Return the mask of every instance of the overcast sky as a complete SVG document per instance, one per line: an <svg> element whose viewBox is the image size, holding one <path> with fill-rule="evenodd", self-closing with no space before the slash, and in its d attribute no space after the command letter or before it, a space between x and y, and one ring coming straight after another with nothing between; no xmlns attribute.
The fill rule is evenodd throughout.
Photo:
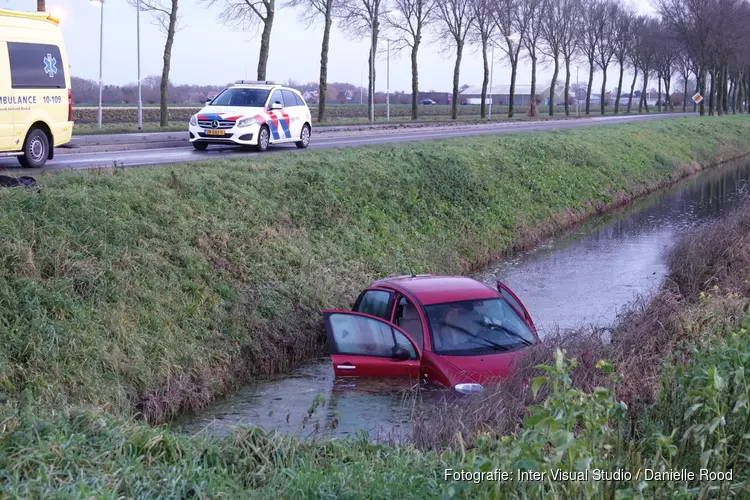
<svg viewBox="0 0 750 500"><path fill-rule="evenodd" d="M256 77L260 32L238 32L222 24L217 18L220 11L219 7L208 8L198 0L184 0L180 5L182 31L177 32L173 49L170 79L177 84L208 84L223 85L236 79ZM298 11L280 6L277 12L272 34L267 75L270 80L318 81L322 23L308 28L298 18ZM62 26L73 75L98 81L99 61L99 8L86 0L47 0L47 10L61 12ZM125 0L104 0L104 50L103 79L105 84L124 84L137 81L136 12ZM349 39L335 23L331 35L328 76L329 82L344 81L359 85L361 78L367 78L368 40ZM420 90L451 91L454 56L446 53L431 37L420 47L419 64ZM152 22L149 13L141 13L141 77L160 74L165 36ZM410 61L408 52L400 54L390 53L390 91L410 90ZM479 85L482 79L482 56L474 47L467 47L462 63L460 80L462 84ZM499 60L501 51L497 50L493 82L498 85L509 83L509 69ZM386 91L386 54L376 59L377 90ZM0 0L0 7L16 10L34 10L36 3L32 0ZM631 0L642 13L652 13L653 9L648 0ZM530 68L519 68L518 84L530 84ZM550 81L551 70L543 68L539 71L540 86ZM617 68L609 72L607 89L616 86ZM587 74L583 64L580 73L580 82L586 81ZM594 88L601 85L600 75L596 75Z"/></svg>

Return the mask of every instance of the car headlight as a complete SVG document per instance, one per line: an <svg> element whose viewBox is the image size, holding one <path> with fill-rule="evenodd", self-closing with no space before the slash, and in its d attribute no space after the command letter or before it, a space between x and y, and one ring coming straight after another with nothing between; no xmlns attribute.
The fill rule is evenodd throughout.
<svg viewBox="0 0 750 500"><path fill-rule="evenodd" d="M197 126L198 124L197 117L196 115L192 115L189 121L189 124L193 126Z"/></svg>
<svg viewBox="0 0 750 500"><path fill-rule="evenodd" d="M237 127L242 128L250 126L255 124L258 121L254 118L253 117L249 118L246 118L241 120L237 123Z"/></svg>
<svg viewBox="0 0 750 500"><path fill-rule="evenodd" d="M473 383L464 383L462 384L455 384L454 389L458 392L464 394L470 394L480 392L482 391L483 387L481 384Z"/></svg>

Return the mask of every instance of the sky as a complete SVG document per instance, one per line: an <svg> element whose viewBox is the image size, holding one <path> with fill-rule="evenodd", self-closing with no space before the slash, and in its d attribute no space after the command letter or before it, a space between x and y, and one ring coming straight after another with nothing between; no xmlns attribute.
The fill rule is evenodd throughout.
<svg viewBox="0 0 750 500"><path fill-rule="evenodd" d="M208 7L199 0L183 0L179 9L181 30L176 34L171 63L170 80L176 84L208 84L221 86L238 79L255 79L261 31L239 32L217 20L222 8L218 6ZM322 22L309 27L299 19L299 10L283 7L284 0L277 0L277 10L271 39L267 78L281 81L294 80L300 83L318 81L322 30ZM72 75L98 81L100 8L86 0L47 0L47 11L61 13L61 24L70 61ZM104 0L103 84L125 84L137 81L136 11L126 0ZM369 40L350 38L334 23L330 43L328 81L366 85ZM451 91L454 56L431 36L420 46L419 63L420 90ZM165 35L153 23L149 13L141 13L141 77L161 74ZM410 57L408 51L398 54L391 50L390 61L390 78L387 79L387 57L385 52L377 57L376 66L378 91L410 91L411 83ZM467 46L461 68L460 84L480 85L482 81L482 56L476 48ZM501 59L501 51L496 50L493 77L494 85L509 84L510 70ZM16 10L35 10L35 0L0 0L0 8ZM519 68L518 84L530 84L531 66L527 63ZM538 68L538 80L543 88L552 77L551 68ZM631 0L641 13L654 13L648 0ZM615 88L618 70L615 66L608 73L608 89ZM585 64L581 64L579 77L584 83L588 75ZM601 72L595 74L594 89L601 87ZM577 81L574 71L572 82Z"/></svg>

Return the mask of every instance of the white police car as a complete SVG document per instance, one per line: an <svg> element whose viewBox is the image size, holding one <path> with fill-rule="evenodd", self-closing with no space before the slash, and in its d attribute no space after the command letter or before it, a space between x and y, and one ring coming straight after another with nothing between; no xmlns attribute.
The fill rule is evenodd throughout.
<svg viewBox="0 0 750 500"><path fill-rule="evenodd" d="M295 143L298 148L305 148L309 145L311 134L311 115L308 107L298 91L270 81L251 81L239 80L221 92L214 98L198 113L189 119L189 133L190 141L196 150L204 150L211 144L229 144L247 146L255 146L258 151L265 151L270 144Z"/></svg>

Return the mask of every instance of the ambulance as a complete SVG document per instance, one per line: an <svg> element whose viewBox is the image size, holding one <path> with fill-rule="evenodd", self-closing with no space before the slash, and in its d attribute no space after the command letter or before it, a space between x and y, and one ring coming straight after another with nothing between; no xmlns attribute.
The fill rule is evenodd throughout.
<svg viewBox="0 0 750 500"><path fill-rule="evenodd" d="M43 166L46 161L53 158L54 148L71 141L73 128L71 83L68 60L58 19L48 13L42 12L29 13L0 9L0 156L15 156L23 167L35 168Z"/></svg>

